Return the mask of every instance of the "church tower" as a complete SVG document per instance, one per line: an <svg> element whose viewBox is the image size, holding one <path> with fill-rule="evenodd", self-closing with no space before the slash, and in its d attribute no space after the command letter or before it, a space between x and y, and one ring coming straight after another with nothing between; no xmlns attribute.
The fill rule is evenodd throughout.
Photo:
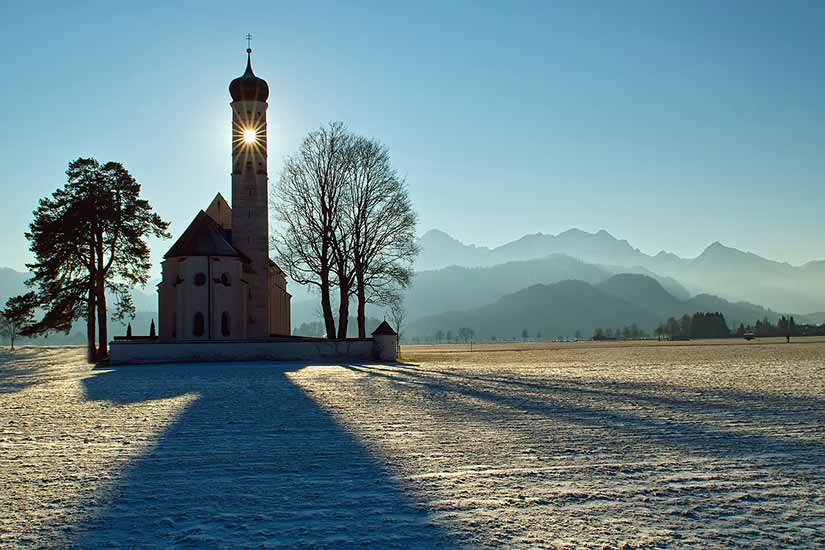
<svg viewBox="0 0 825 550"><path fill-rule="evenodd" d="M270 333L269 285L268 280L270 270L268 216L267 134L266 113L269 90L266 81L255 76L251 66L251 48L247 48L248 59L246 70L242 76L233 80L230 85L232 116L232 158L231 235L232 245L251 260L245 263L243 278L248 282L246 316L246 338L267 338Z"/></svg>

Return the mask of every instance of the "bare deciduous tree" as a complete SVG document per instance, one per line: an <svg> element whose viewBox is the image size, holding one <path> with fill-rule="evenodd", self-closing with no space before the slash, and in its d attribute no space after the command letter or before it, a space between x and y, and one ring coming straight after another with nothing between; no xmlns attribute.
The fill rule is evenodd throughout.
<svg viewBox="0 0 825 550"><path fill-rule="evenodd" d="M400 344L402 336L403 323L404 323L406 316L406 312L403 295L399 293L395 293L388 299L389 315L392 322L398 335L397 343L398 347L397 351L400 355Z"/></svg>
<svg viewBox="0 0 825 550"><path fill-rule="evenodd" d="M391 165L388 149L376 141L365 138L355 138L352 144L352 166L346 202L347 210L345 216L350 226L351 245L358 310L357 314L359 337L366 337L366 303L388 304L396 298L396 290L408 287L413 275L412 262L419 249L414 239L417 217L411 205L405 184Z"/></svg>
<svg viewBox="0 0 825 550"><path fill-rule="evenodd" d="M336 333L330 294L335 283L333 270L335 266L335 231L341 224L341 200L347 176L347 157L350 138L342 123L333 123L308 134L295 155L287 158L277 187L273 197L273 206L281 226L275 233L273 245L280 265L295 283L317 287L320 291L322 311L328 338L335 338Z"/></svg>
<svg viewBox="0 0 825 550"><path fill-rule="evenodd" d="M333 123L310 134L305 138L297 154L288 158L272 201L282 229L275 232L273 243L279 262L294 282L319 288L327 338L337 337L331 297L332 288L338 288L338 338L346 338L350 298L356 295L358 302L358 337L366 337L366 303L389 305L399 290L409 285L413 274L412 262L418 250L415 240L416 215L412 208L405 184L392 167L387 148L373 140L351 135L341 123Z"/></svg>

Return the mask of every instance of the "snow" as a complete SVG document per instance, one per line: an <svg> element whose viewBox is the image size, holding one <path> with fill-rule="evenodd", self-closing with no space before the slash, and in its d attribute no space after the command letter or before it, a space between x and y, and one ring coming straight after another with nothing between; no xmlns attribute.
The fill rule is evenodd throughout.
<svg viewBox="0 0 825 550"><path fill-rule="evenodd" d="M472 353L448 346L407 348L403 365L370 364L244 363L91 368L78 348L25 348L14 353L0 351L0 547L142 548L173 545L203 548L481 548L817 547L825 526L825 342L800 340L795 344L635 346L583 345L484 347Z"/></svg>

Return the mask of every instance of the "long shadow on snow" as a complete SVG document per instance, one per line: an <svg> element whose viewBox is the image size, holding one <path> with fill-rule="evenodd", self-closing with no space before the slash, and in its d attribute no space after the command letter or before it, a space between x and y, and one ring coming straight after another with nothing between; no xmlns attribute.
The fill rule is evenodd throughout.
<svg viewBox="0 0 825 550"><path fill-rule="evenodd" d="M607 430L615 434L615 441L602 441L606 445L613 443L624 446L628 437L640 437L699 453L709 454L728 459L768 454L781 456L784 463L821 464L825 461L825 445L789 438L779 438L716 427L713 423L719 419L718 402L705 410L706 403L700 400L679 402L686 417L660 418L647 415L650 406L673 409L674 399L663 396L658 403L656 396L640 393L629 384L623 387L623 393L612 387L609 391L549 384L545 386L538 384L535 392L506 391L507 384L499 380L484 386L476 376L471 385L451 377L435 378L423 370L390 368L373 365L348 365L349 369L383 378L394 383L424 387L430 392L467 397L491 404L492 408L465 401L451 403L454 410L481 418L488 418L500 428L502 418L523 418L525 414L536 415L582 426ZM734 401L725 405L725 419L735 424L746 422L758 426L761 422L782 426L800 423L819 427L825 423L824 408L809 410L809 406L798 410L784 411L774 408L778 402L771 398L756 409L750 400ZM648 410L624 410L619 404L628 405L638 401L648 405ZM590 399L582 403L581 397L585 392ZM643 384L644 391L651 389ZM539 434L547 437L553 434Z"/></svg>
<svg viewBox="0 0 825 550"><path fill-rule="evenodd" d="M584 397L637 404L645 404L696 413L720 413L737 420L752 421L757 415L767 420L771 417L794 415L800 419L806 419L812 415L822 416L825 411L825 399L807 396L789 396L722 388L694 387L669 383L636 381L626 382L616 380L604 381L589 380L585 382L569 378L554 378L552 382L537 382L514 379L506 376L473 375L445 370L420 370L416 364L405 363L394 366L392 370L412 374L436 374L452 379L458 383L466 381L474 385L481 384L488 386L515 386L520 393L524 391L538 393L557 392L562 395L573 394Z"/></svg>
<svg viewBox="0 0 825 550"><path fill-rule="evenodd" d="M412 548L456 547L458 543L430 520L424 507L415 502L382 463L303 391L286 376L307 364L247 364L221 365L131 366L105 371L84 380L87 398L125 404L167 398L193 393L199 396L173 424L150 452L127 467L103 513L79 529L78 547L92 548L119 545L135 549L172 544L201 547L278 547L349 548L353 547Z"/></svg>

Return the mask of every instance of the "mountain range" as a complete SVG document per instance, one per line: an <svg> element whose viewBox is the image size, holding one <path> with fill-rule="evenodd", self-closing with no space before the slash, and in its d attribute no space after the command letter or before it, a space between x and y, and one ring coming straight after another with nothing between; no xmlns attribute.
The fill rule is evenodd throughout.
<svg viewBox="0 0 825 550"><path fill-rule="evenodd" d="M505 338L519 338L522 330L527 330L532 338L539 332L544 338L571 337L577 332L588 338L596 328L615 329L634 323L649 333L665 319L698 312L722 312L730 328L765 317L775 322L777 313L746 303L732 303L718 297L702 294L682 301L670 294L654 278L638 274L619 274L595 284L579 280L566 280L550 284L536 284L502 297L489 304L471 309L451 311L423 317L410 323L405 332L407 337L431 338L437 330L457 332L461 327L473 328L476 339Z"/></svg>
<svg viewBox="0 0 825 550"><path fill-rule="evenodd" d="M493 248L465 244L439 230L430 230L419 238L421 252L415 265L418 271L435 270L455 265L467 267L493 266L509 262L542 258L552 254L560 254L598 265L613 266L612 270L643 270L657 278L667 277L676 280L692 294L709 293L732 300L758 303L777 311L815 312L825 310L825 261L812 261L800 266L774 261L715 242L710 245L697 258L682 258L664 251L652 256L644 253L624 240L616 238L604 230L593 233L572 229L556 235L539 233L527 235L509 243Z"/></svg>
<svg viewBox="0 0 825 550"><path fill-rule="evenodd" d="M603 230L593 233L573 229L557 235L532 234L495 248L467 245L436 229L419 237L421 250L412 284L405 293L409 335L431 336L438 327L447 330L467 326L479 330L518 334L524 328L543 331L546 336L572 335L577 328L585 335L594 328L610 328L635 323L649 330L668 317L701 311L721 311L730 325L748 324L767 316L773 322L782 314L794 314L800 323L825 323L825 310L825 261L793 266L714 243L695 259L685 259L666 252L650 256ZM293 328L320 319L317 297L292 284L293 302ZM156 316L157 299L151 288L132 291L139 317L134 324L136 334L146 333L149 319ZM27 274L0 267L0 304L12 295L24 292ZM379 319L384 315L383 307L368 307L368 315ZM125 328L112 322L111 334L122 334Z"/></svg>

